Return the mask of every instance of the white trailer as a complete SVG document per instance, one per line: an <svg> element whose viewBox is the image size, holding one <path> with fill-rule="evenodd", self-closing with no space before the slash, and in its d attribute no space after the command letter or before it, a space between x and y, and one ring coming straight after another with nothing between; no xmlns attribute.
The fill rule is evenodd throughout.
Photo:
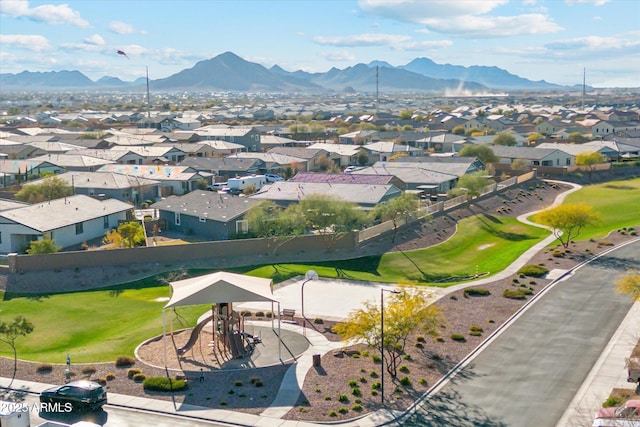
<svg viewBox="0 0 640 427"><path fill-rule="evenodd" d="M227 187L230 191L235 192L239 192L243 190L250 185L254 185L256 188L256 190L260 190L267 183L265 175L251 175L249 176L239 177L235 178L231 178L227 180Z"/></svg>

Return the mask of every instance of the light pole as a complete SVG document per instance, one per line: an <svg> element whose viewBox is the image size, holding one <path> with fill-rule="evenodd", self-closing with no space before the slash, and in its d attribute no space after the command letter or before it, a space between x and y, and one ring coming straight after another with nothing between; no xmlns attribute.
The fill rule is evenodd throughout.
<svg viewBox="0 0 640 427"><path fill-rule="evenodd" d="M393 289L389 289L381 288L381 311L380 315L381 323L380 351L381 353L381 402L384 406L384 373L386 368L385 364L384 345L384 291L395 294L399 294L400 291Z"/></svg>
<svg viewBox="0 0 640 427"><path fill-rule="evenodd" d="M305 279L302 284L301 289L301 308L302 314L301 312L303 323L303 335L306 336L306 319L304 309L304 287L306 283L312 280L317 280L319 276L318 276L317 272L313 270L308 270L305 275Z"/></svg>

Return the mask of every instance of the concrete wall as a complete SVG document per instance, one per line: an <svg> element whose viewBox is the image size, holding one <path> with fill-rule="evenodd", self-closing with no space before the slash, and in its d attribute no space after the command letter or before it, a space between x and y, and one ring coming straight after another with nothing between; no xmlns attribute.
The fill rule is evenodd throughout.
<svg viewBox="0 0 640 427"><path fill-rule="evenodd" d="M285 262L309 260L315 259L317 255L324 258L329 253L355 249L357 245L357 233L346 233L337 237L320 235L299 236L288 238L252 239L195 243L178 245L106 250L65 252L52 254L24 255L9 254L9 268L12 273L24 273L32 271L75 269L86 267L132 266L138 264L158 263L163 265L179 262L183 265L206 265L212 268L224 268L247 265L247 259L253 260L253 264L275 262Z"/></svg>

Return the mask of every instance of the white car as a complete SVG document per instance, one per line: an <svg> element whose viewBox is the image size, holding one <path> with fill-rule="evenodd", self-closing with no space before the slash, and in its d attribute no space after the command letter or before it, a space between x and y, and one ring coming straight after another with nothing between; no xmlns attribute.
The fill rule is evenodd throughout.
<svg viewBox="0 0 640 427"><path fill-rule="evenodd" d="M273 174L265 174L265 177L267 182L271 182L284 181L284 180L285 179L280 176Z"/></svg>
<svg viewBox="0 0 640 427"><path fill-rule="evenodd" d="M354 166L349 166L345 168L343 172L348 174L349 173L353 172L359 169L358 167Z"/></svg>

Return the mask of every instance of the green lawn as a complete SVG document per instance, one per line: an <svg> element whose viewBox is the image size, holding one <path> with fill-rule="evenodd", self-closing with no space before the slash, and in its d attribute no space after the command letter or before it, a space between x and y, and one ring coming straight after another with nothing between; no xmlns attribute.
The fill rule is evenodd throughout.
<svg viewBox="0 0 640 427"><path fill-rule="evenodd" d="M615 181L596 185L585 186L579 191L571 194L565 199L565 203L582 203L592 206L594 211L600 213L601 219L599 223L586 227L577 238L581 240L587 240L591 238L603 238L611 231L627 227L636 227L640 225L640 178L619 181Z"/></svg>
<svg viewBox="0 0 640 427"><path fill-rule="evenodd" d="M314 269L322 277L385 282L413 282L434 284L440 280L454 276L468 276L480 272L498 273L534 244L549 234L546 230L521 224L516 219L487 215L479 215L459 221L457 234L440 245L426 249L414 251L388 254L344 261L309 264L281 264L242 269L247 274L272 278L278 282Z"/></svg>
<svg viewBox="0 0 640 427"><path fill-rule="evenodd" d="M637 233L640 225L640 178L609 182L601 184L585 186L580 190L567 196L564 203L569 204L582 203L592 207L594 212L600 213L601 220L584 228L575 240L599 239L605 237L609 232L629 227L635 227ZM536 220L534 216L530 220Z"/></svg>
<svg viewBox="0 0 640 427"><path fill-rule="evenodd" d="M42 296L14 296L0 293L2 299L1 320L10 322L16 315L21 314L34 324L33 334L18 339L19 358L28 360L64 363L67 353L71 354L73 362L89 362L112 361L119 355L132 355L136 346L146 339L162 333L162 320L161 311L166 302L156 300L169 297L169 290L166 285L149 287L139 281L115 290L104 290ZM194 326L198 316L204 312L208 306L179 307L175 314L172 310L167 312L167 324L172 317L174 329ZM12 357L9 346L0 342L0 355Z"/></svg>

